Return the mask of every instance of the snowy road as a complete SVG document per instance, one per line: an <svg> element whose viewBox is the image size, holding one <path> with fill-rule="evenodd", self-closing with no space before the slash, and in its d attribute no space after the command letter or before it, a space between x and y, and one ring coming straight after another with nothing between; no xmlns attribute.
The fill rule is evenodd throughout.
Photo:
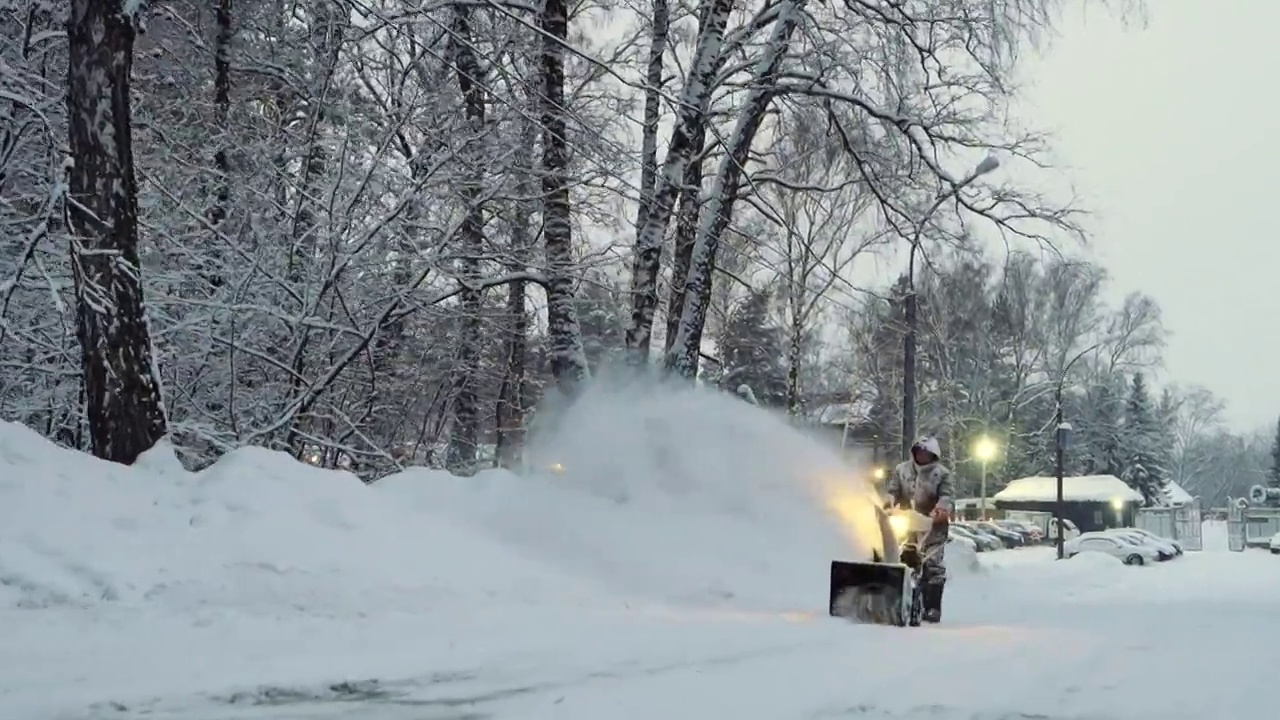
<svg viewBox="0 0 1280 720"><path fill-rule="evenodd" d="M207 695L185 695L97 704L90 712L66 717L207 720L287 720L345 718L372 720L591 718L650 720L654 718L833 718L965 720L1062 719L1128 720L1229 717L1258 712L1259 694L1274 683L1270 662L1280 630L1274 599L1280 596L1280 560L1261 553L1200 552L1156 567L1128 568L1083 560L1054 563L1039 549L1007 554L992 572L958 578L949 590L947 625L919 630L856 626L805 613L709 611L659 614L630 611L588 617L571 625L567 619L496 619L488 635L454 627L456 663L440 647L441 638L404 639L395 652L408 653L414 644L433 659L418 675L358 673L359 662L349 659L341 674L315 682L273 685ZM467 638L484 637L483 647L464 647Z"/></svg>

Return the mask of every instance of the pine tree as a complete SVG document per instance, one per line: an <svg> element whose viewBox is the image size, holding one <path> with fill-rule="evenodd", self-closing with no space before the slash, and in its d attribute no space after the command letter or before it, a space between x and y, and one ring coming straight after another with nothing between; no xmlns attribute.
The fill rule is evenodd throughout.
<svg viewBox="0 0 1280 720"><path fill-rule="evenodd" d="M785 403L786 389L786 371L783 361L785 357L783 332L773 321L769 314L770 296L766 292L752 291L730 314L718 343L723 372L721 383L728 390L735 391L742 385L748 386L760 405L767 407L780 407Z"/></svg>
<svg viewBox="0 0 1280 720"><path fill-rule="evenodd" d="M1271 453L1272 463L1268 475L1268 485L1273 488L1280 488L1280 420L1277 421L1276 435L1273 441Z"/></svg>
<svg viewBox="0 0 1280 720"><path fill-rule="evenodd" d="M1167 483L1166 474L1157 454L1160 448L1170 446L1160 436L1159 427L1153 414L1143 374L1139 373L1134 376L1126 409L1123 438L1125 463L1120 477L1131 487L1141 493L1147 506L1159 505L1163 503L1165 487Z"/></svg>

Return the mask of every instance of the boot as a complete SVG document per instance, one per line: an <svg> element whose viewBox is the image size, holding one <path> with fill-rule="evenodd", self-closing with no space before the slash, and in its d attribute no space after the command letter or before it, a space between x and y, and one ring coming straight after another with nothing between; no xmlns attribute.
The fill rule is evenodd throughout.
<svg viewBox="0 0 1280 720"><path fill-rule="evenodd" d="M941 615L942 600L944 584L930 584L922 587L922 597L923 605L922 620L931 623L940 623Z"/></svg>

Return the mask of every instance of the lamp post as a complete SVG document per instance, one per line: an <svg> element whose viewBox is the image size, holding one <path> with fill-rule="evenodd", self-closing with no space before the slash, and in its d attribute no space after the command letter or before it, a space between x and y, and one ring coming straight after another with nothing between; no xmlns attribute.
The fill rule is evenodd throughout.
<svg viewBox="0 0 1280 720"><path fill-rule="evenodd" d="M1072 425L1064 420L1063 403L1063 388L1070 369L1075 363L1090 352L1102 347L1102 343L1096 343L1073 357L1063 367L1055 388L1055 452L1056 486L1055 520L1056 528L1056 547L1057 559L1061 560L1065 558L1064 541L1064 489L1065 451L1070 442Z"/></svg>
<svg viewBox="0 0 1280 720"><path fill-rule="evenodd" d="M910 239L907 280L907 290L904 300L904 310L906 329L904 336L901 451L904 459L910 456L910 449L915 440L915 387L917 316L917 300L914 282L916 256L926 226L934 214L950 199L956 196L966 187L981 177L998 169L1000 162L996 156L988 155L962 180L951 182L950 187L940 193L921 216Z"/></svg>
<svg viewBox="0 0 1280 720"><path fill-rule="evenodd" d="M980 498L980 511L981 517L984 521L988 519L987 506L987 470L988 462L996 456L998 448L994 440L984 435L977 440L973 448L973 455L981 463Z"/></svg>

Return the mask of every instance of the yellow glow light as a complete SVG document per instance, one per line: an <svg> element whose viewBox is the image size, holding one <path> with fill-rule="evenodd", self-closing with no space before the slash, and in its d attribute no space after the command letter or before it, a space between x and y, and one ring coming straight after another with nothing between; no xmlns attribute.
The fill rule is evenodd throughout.
<svg viewBox="0 0 1280 720"><path fill-rule="evenodd" d="M882 550L883 544L876 515L876 499L872 492L858 492L850 488L832 483L824 489L824 507L839 522L842 532L854 548L869 550Z"/></svg>
<svg viewBox="0 0 1280 720"><path fill-rule="evenodd" d="M979 460L984 462L989 461L995 458L999 449L995 441L988 436L981 436L975 443L973 450L973 455Z"/></svg>

